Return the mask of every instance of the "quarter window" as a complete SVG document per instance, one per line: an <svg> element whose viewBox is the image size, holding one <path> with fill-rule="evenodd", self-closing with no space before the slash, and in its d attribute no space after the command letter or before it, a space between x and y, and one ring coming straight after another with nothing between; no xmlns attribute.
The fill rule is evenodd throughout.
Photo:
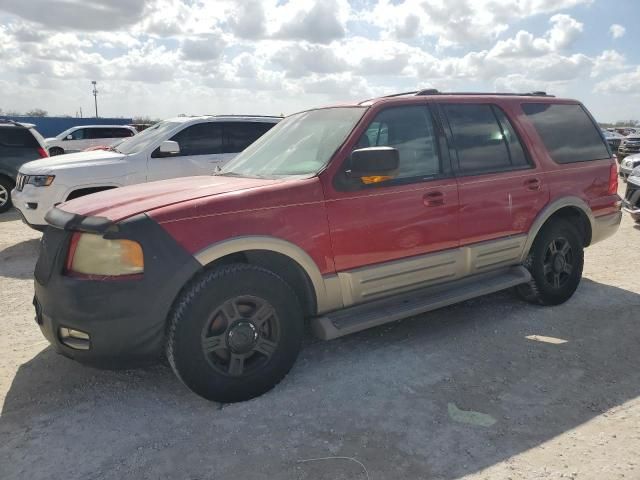
<svg viewBox="0 0 640 480"><path fill-rule="evenodd" d="M511 170L530 166L528 159L513 127L504 113L496 106L485 104L451 104L443 106L451 129L453 145L458 157L459 169L463 175L471 175Z"/></svg>
<svg viewBox="0 0 640 480"><path fill-rule="evenodd" d="M522 105L523 110L536 129L546 147L549 154L554 161L561 164L610 158L609 150L600 132L583 107L578 104L561 104L527 103Z"/></svg>
<svg viewBox="0 0 640 480"><path fill-rule="evenodd" d="M378 146L391 146L399 151L399 171L395 179L421 178L435 176L442 173L437 140L432 117L427 107L417 106L394 107L384 110L378 114L358 141L356 148L364 148Z"/></svg>

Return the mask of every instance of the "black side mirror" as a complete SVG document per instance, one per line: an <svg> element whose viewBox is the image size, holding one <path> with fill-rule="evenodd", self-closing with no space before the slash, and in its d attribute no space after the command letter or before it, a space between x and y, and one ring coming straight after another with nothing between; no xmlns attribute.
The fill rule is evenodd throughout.
<svg viewBox="0 0 640 480"><path fill-rule="evenodd" d="M364 184L372 183L376 183L394 178L397 175L399 166L399 152L395 148L384 146L379 147L371 147L354 150L351 155L350 160L350 167L347 173L350 178L359 178Z"/></svg>

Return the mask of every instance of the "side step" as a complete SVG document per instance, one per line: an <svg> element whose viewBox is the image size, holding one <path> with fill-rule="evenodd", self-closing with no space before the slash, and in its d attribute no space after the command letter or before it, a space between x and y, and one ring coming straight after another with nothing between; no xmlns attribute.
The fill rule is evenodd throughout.
<svg viewBox="0 0 640 480"><path fill-rule="evenodd" d="M492 293L529 282L531 278L529 271L522 266L515 266L507 269L476 275L459 280L404 293L384 299L377 300L329 313L311 320L311 328L315 335L324 340L329 340L394 321L420 314L477 297Z"/></svg>

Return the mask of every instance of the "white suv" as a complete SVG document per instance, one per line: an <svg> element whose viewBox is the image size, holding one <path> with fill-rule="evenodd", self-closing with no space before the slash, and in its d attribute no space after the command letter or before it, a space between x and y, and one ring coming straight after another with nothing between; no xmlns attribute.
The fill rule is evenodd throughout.
<svg viewBox="0 0 640 480"><path fill-rule="evenodd" d="M136 129L130 126L116 125L85 125L73 127L64 131L55 137L45 139L46 145L50 155L53 156L68 153L78 152L91 147L102 146L110 146L119 143L125 138L132 137L137 133Z"/></svg>
<svg viewBox="0 0 640 480"><path fill-rule="evenodd" d="M122 142L108 151L100 150L83 152L29 162L20 168L12 198L14 205L21 213L24 221L33 228L41 231L46 226L45 215L49 209L67 200L112 188L133 184L184 176L209 175L252 143L280 121L281 117L235 116L202 116L198 117L179 117L165 120Z"/></svg>

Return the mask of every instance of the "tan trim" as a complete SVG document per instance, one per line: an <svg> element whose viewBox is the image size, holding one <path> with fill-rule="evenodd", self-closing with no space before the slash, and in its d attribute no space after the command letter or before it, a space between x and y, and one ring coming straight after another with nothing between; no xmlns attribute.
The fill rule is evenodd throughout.
<svg viewBox="0 0 640 480"><path fill-rule="evenodd" d="M592 233L592 244L593 242L593 232L596 230L595 219L587 203L578 197L564 197L549 204L538 214L529 231L524 249L522 253L522 262L526 257L538 233L546 221L556 212L562 208L569 207L574 207L580 209L587 217L591 225Z"/></svg>
<svg viewBox="0 0 640 480"><path fill-rule="evenodd" d="M301 248L287 241L273 237L263 236L245 236L227 240L214 244L199 251L194 256L201 265L207 265L218 259L231 254L251 250L267 250L282 254L292 259L306 272L314 287L319 314L342 307L342 303L336 275L328 276L324 278L312 258Z"/></svg>
<svg viewBox="0 0 640 480"><path fill-rule="evenodd" d="M526 234L517 236L484 242L417 257L389 262L338 273L344 307L400 293L462 278L467 276L521 263L522 252L527 238Z"/></svg>

